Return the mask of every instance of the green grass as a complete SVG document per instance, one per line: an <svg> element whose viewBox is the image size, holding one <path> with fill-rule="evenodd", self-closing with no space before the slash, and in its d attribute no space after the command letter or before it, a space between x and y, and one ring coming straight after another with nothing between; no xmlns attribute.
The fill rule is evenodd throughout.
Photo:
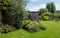
<svg viewBox="0 0 60 38"><path fill-rule="evenodd" d="M26 31L21 29L22 30L18 30L10 33L4 34L0 34L0 38L60 38L60 20L59 22L51 21L41 21L41 23L47 27L47 30L45 31L38 32L34 33L30 33Z"/></svg>

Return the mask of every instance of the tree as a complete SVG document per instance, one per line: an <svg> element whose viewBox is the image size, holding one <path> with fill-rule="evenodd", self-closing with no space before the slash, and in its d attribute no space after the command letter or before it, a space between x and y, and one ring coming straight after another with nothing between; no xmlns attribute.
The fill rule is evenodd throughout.
<svg viewBox="0 0 60 38"><path fill-rule="evenodd" d="M25 9L26 4L26 0L12 0L11 6L10 10L11 8L11 11L12 15L14 18L14 22L13 26L17 28L18 28L22 27L23 23L22 21L26 18L24 18L26 12ZM15 11L12 12L13 9ZM19 4L19 5L18 6L18 4Z"/></svg>
<svg viewBox="0 0 60 38"><path fill-rule="evenodd" d="M21 22L25 19L23 18L24 16L26 3L26 0L0 0L1 6L0 4L1 9L0 7L2 15L2 23L7 24L8 24L12 25L18 29L21 27L22 27L23 23Z"/></svg>
<svg viewBox="0 0 60 38"><path fill-rule="evenodd" d="M46 7L48 10L48 12L51 12L51 3L47 3Z"/></svg>
<svg viewBox="0 0 60 38"><path fill-rule="evenodd" d="M28 20L29 13L26 11L25 12L23 15L23 18L24 20Z"/></svg>
<svg viewBox="0 0 60 38"><path fill-rule="evenodd" d="M46 6L46 8L47 8L49 12L54 13L56 12L56 8L54 3L52 1L50 4L49 2Z"/></svg>
<svg viewBox="0 0 60 38"><path fill-rule="evenodd" d="M8 9L10 6L10 0L0 0L0 9L2 17L2 23L5 24L10 24L11 20L11 18L10 20L11 16L9 12L9 9Z"/></svg>
<svg viewBox="0 0 60 38"><path fill-rule="evenodd" d="M51 6L51 12L54 13L56 12L56 8L54 3L52 1Z"/></svg>
<svg viewBox="0 0 60 38"><path fill-rule="evenodd" d="M43 14L44 13L48 12L48 10L47 9L43 9L43 8L39 10L39 15Z"/></svg>
<svg viewBox="0 0 60 38"><path fill-rule="evenodd" d="M60 14L60 10L57 10L56 13L59 14Z"/></svg>

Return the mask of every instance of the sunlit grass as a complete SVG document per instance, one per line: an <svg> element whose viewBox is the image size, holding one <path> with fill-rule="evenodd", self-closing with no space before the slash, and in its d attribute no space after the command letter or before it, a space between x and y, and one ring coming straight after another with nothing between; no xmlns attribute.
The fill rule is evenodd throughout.
<svg viewBox="0 0 60 38"><path fill-rule="evenodd" d="M22 30L18 30L10 33L4 34L1 35L0 33L0 38L60 38L60 20L59 22L51 21L41 21L42 24L47 27L47 30L45 31L38 32L34 33L30 33L26 31L21 29Z"/></svg>

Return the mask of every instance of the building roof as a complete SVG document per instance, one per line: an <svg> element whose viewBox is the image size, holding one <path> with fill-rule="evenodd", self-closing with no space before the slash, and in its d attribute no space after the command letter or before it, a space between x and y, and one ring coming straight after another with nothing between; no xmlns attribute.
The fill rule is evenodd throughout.
<svg viewBox="0 0 60 38"><path fill-rule="evenodd" d="M30 13L38 13L38 11L27 11Z"/></svg>

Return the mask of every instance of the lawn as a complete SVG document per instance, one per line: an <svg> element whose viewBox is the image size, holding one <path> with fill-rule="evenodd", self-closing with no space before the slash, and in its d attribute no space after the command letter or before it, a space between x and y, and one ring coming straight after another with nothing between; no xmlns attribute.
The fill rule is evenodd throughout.
<svg viewBox="0 0 60 38"><path fill-rule="evenodd" d="M0 38L60 38L60 20L59 22L51 21L41 21L41 23L47 27L47 30L45 31L38 32L34 33L30 33L26 31L21 29L22 30L18 30L10 33L4 34L0 34Z"/></svg>

